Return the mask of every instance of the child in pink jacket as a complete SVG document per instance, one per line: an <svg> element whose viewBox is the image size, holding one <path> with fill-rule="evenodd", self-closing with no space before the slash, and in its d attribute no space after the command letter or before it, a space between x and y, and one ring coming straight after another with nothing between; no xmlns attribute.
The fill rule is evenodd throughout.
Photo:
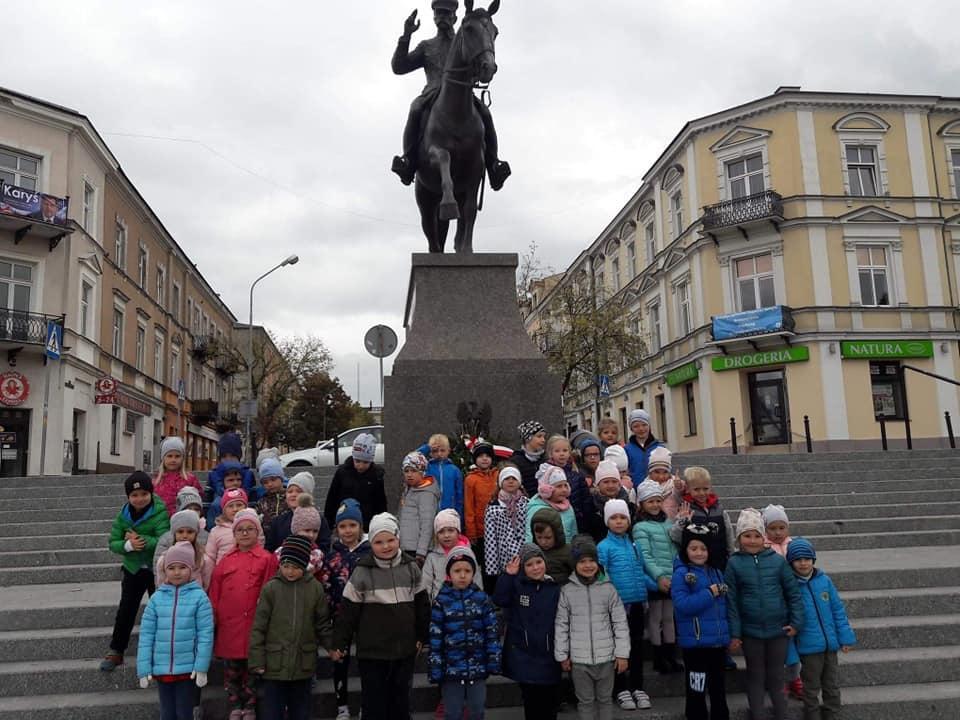
<svg viewBox="0 0 960 720"><path fill-rule="evenodd" d="M172 436L164 439L161 444L161 465L153 481L154 493L160 497L168 509L175 508L177 495L181 489L188 486L193 487L202 495L202 488L194 475L185 471L183 467L185 448L184 442L180 437Z"/></svg>
<svg viewBox="0 0 960 720"><path fill-rule="evenodd" d="M209 533L205 548L205 555L211 564L216 565L233 549L235 541L235 522L241 512L248 509L246 493L241 488L234 488L225 492L223 496L223 511L216 521L216 526ZM257 543L262 547L264 543L264 537L258 516L254 510L250 510L250 513L258 518L257 524L258 532Z"/></svg>

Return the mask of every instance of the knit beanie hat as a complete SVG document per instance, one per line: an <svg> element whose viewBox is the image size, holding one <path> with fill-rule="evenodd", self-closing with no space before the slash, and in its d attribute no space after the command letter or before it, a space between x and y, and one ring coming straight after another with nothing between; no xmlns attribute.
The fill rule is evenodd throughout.
<svg viewBox="0 0 960 720"><path fill-rule="evenodd" d="M616 464L611 460L602 460L598 465L594 473L594 483L597 484L606 479L616 479L619 483L620 477L620 472Z"/></svg>
<svg viewBox="0 0 960 720"><path fill-rule="evenodd" d="M239 461L233 460L227 460L220 463L222 470L223 477L231 473L236 473L240 474L242 479L243 467Z"/></svg>
<svg viewBox="0 0 960 720"><path fill-rule="evenodd" d="M539 557L545 561L545 555L542 549L534 543L526 543L520 548L519 555L522 568L531 559L535 557Z"/></svg>
<svg viewBox="0 0 960 720"><path fill-rule="evenodd" d="M161 459L166 457L167 454L174 452L184 455L185 451L185 443L180 437L174 436L170 436L161 441L160 453Z"/></svg>
<svg viewBox="0 0 960 720"><path fill-rule="evenodd" d="M536 475L539 485L548 485L555 486L568 480L564 469L554 465L542 463L537 471Z"/></svg>
<svg viewBox="0 0 960 720"><path fill-rule="evenodd" d="M537 420L530 420L519 424L518 429L522 444L526 445L533 436L540 432L544 432L545 430L544 426Z"/></svg>
<svg viewBox="0 0 960 720"><path fill-rule="evenodd" d="M628 416L628 427L632 428L633 424L638 421L645 423L652 428L651 419L649 413L643 409L633 409Z"/></svg>
<svg viewBox="0 0 960 720"><path fill-rule="evenodd" d="M763 518L760 512L754 508L747 508L740 511L737 521L736 528L736 535L738 539L743 533L753 530L763 535L765 531L765 527Z"/></svg>
<svg viewBox="0 0 960 720"><path fill-rule="evenodd" d="M402 462L402 470L406 470L411 469L420 472L425 472L427 468L427 461L424 455L418 451L414 451L405 456Z"/></svg>
<svg viewBox="0 0 960 720"><path fill-rule="evenodd" d="M248 498L246 492L241 488L231 488L233 489L226 490L223 495L221 501L221 508L225 508L230 502L237 501L242 501L246 507L248 503Z"/></svg>
<svg viewBox="0 0 960 720"><path fill-rule="evenodd" d="M181 528L188 528L193 530L198 533L200 529L200 518L197 513L191 510L182 510L175 513L170 519L170 531L175 535L176 531Z"/></svg>
<svg viewBox="0 0 960 720"><path fill-rule="evenodd" d="M504 481L508 478L513 478L521 483L522 479L519 469L512 465L508 465L500 470L498 477L498 488L502 488Z"/></svg>
<svg viewBox="0 0 960 720"><path fill-rule="evenodd" d="M280 456L279 448L273 447L271 448L265 448L260 451L257 456L255 466L260 467L266 459L270 458L279 460Z"/></svg>
<svg viewBox="0 0 960 720"><path fill-rule="evenodd" d="M368 536L372 542L380 532L387 532L395 536L399 536L399 525L396 517L389 513L385 512L373 516L370 522Z"/></svg>
<svg viewBox="0 0 960 720"><path fill-rule="evenodd" d="M707 564L713 565L713 559L711 553L712 544L710 541L711 537L716 535L716 531L706 525L694 524L688 524L682 531L679 553L680 559L686 564L690 563L687 553L688 546L692 541L697 540L705 544L708 550L708 557Z"/></svg>
<svg viewBox="0 0 960 720"><path fill-rule="evenodd" d="M598 561L598 555L597 546L590 536L586 535L577 535L574 539L571 545L571 555L575 565L580 559L587 558L592 558L594 561Z"/></svg>
<svg viewBox="0 0 960 720"><path fill-rule="evenodd" d="M291 524L291 531L294 535L303 530L315 530L319 531L321 527L321 520L319 512L314 505L312 496L308 493L302 493L297 499L298 503L298 507L294 509Z"/></svg>
<svg viewBox="0 0 960 720"><path fill-rule="evenodd" d="M590 431L582 430L573 434L570 438L571 446L582 452L588 447L592 446L601 447L600 439Z"/></svg>
<svg viewBox="0 0 960 720"><path fill-rule="evenodd" d="M277 477L285 480L285 475L279 460L272 458L266 458L259 467L259 474L261 483L266 479Z"/></svg>
<svg viewBox="0 0 960 720"><path fill-rule="evenodd" d="M222 435L218 443L218 459L226 455L232 455L239 459L242 457L242 440L239 434L232 432L228 432Z"/></svg>
<svg viewBox="0 0 960 720"><path fill-rule="evenodd" d="M377 442L375 437L371 434L365 433L361 433L355 439L352 450L352 460L370 463L374 462Z"/></svg>
<svg viewBox="0 0 960 720"><path fill-rule="evenodd" d="M663 497L663 490L660 484L653 480L647 479L636 488L636 498L638 504L653 497Z"/></svg>
<svg viewBox="0 0 960 720"><path fill-rule="evenodd" d="M362 526L363 522L361 507L358 501L352 498L346 498L340 505L337 510L335 518L335 525L339 525L340 521L351 520L355 521Z"/></svg>
<svg viewBox="0 0 960 720"><path fill-rule="evenodd" d="M471 454L475 462L480 455L488 455L492 460L496 461L496 457L494 447L491 443L483 440L478 440L474 445L471 451Z"/></svg>
<svg viewBox="0 0 960 720"><path fill-rule="evenodd" d="M312 495L315 487L315 481L313 475L307 471L302 471L293 476L288 482L287 487L294 486L298 487L305 493Z"/></svg>
<svg viewBox="0 0 960 720"><path fill-rule="evenodd" d="M769 526L772 522L782 522L789 525L788 517L783 506L770 504L762 510L762 516L765 526Z"/></svg>
<svg viewBox="0 0 960 720"><path fill-rule="evenodd" d="M662 447L656 447L650 454L648 464L648 472L655 469L662 469L672 473L672 454L669 449Z"/></svg>
<svg viewBox="0 0 960 720"><path fill-rule="evenodd" d="M180 511L185 509L191 505L199 506L202 510L203 504L202 499L198 490L191 486L185 486L177 493L176 500L176 510Z"/></svg>
<svg viewBox="0 0 960 720"><path fill-rule="evenodd" d="M438 533L445 528L453 528L459 532L461 527L460 517L456 510L449 508L438 512L434 519L434 532Z"/></svg>
<svg viewBox="0 0 960 720"><path fill-rule="evenodd" d="M126 478L124 485L126 495L129 496L134 490L143 490L149 493L153 493L153 483L151 477L147 474L141 471L135 471Z"/></svg>
<svg viewBox="0 0 960 720"><path fill-rule="evenodd" d="M609 523L610 518L615 515L624 515L629 521L630 517L630 513L626 501L619 499L611 499L606 502L603 507L604 523L605 525Z"/></svg>
<svg viewBox="0 0 960 720"><path fill-rule="evenodd" d="M163 556L164 565L168 567L174 564L182 564L188 567L191 571L196 570L196 550L193 544L185 541L175 543Z"/></svg>
<svg viewBox="0 0 960 720"><path fill-rule="evenodd" d="M477 561L472 549L468 546L460 546L451 550L447 558L445 569L448 577L452 566L455 562L462 561L468 562L475 573L477 569Z"/></svg>
<svg viewBox="0 0 960 720"><path fill-rule="evenodd" d="M607 447L604 453L604 459L612 461L616 464L619 472L624 472L628 470L629 464L628 457L624 448L618 445L612 445Z"/></svg>
<svg viewBox="0 0 960 720"><path fill-rule="evenodd" d="M254 509L248 508L238 512L234 517L233 526L233 530L236 531L238 527L245 523L253 524L258 529L258 535L262 527L258 513Z"/></svg>
<svg viewBox="0 0 960 720"><path fill-rule="evenodd" d="M280 556L280 564L291 564L305 571L309 565L312 549L312 544L308 539L295 535L290 535L284 541L281 547Z"/></svg>
<svg viewBox="0 0 960 720"><path fill-rule="evenodd" d="M812 543L808 539L801 537L793 539L787 547L786 560L791 563L796 560L801 559L810 559L816 562L816 552Z"/></svg>

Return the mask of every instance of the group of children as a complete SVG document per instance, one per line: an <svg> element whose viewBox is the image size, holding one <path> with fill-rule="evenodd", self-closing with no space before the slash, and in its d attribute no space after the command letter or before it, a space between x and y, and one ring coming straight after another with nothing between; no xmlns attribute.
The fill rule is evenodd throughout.
<svg viewBox="0 0 960 720"><path fill-rule="evenodd" d="M610 718L614 701L625 711L652 707L644 686L645 634L657 673L684 673L687 719L728 719L724 672L736 666L729 653L743 650L751 717L761 718L766 693L778 720L785 716L787 690L802 698L807 718L833 717L840 708L836 657L856 642L830 578L815 567L816 552L808 540L790 537L787 515L781 506L742 510L735 525L713 491L709 471L696 466L674 475L670 453L652 434L648 414L636 409L629 417L631 437L620 446L615 422L602 424L598 435L550 436L536 420L519 426L523 447L506 458L504 449L480 440L472 445L474 466L465 478L450 460L450 440L439 434L402 460L403 488L397 516L387 513L382 470L373 464L374 438L361 435L329 491L323 516L312 504L313 477L304 472L286 481L275 458L260 461L260 489L247 483L238 457L226 457L215 526L207 534L198 482L182 470L182 442L170 437L157 478L134 472L126 482L128 500L114 524L110 548L124 557L120 607L105 670L120 664L144 590L153 594L141 625L138 674L144 687L152 677L159 684L162 720L192 718L213 656L222 659L231 720L251 720L257 713L256 677L262 683L261 718L307 718L319 648L332 658L339 720L349 720L347 670L351 652L357 653L363 718L407 720L415 659L426 651L430 680L440 686L438 713L450 720L482 718L488 676L501 673L518 683L529 720L555 720L567 673L581 718ZM168 522L164 496L178 509Z"/></svg>

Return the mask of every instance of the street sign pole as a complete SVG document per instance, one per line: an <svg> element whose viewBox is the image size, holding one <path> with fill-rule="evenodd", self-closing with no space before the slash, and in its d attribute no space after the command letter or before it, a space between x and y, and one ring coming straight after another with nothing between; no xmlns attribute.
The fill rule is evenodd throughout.
<svg viewBox="0 0 960 720"><path fill-rule="evenodd" d="M60 361L62 346L62 325L53 321L48 321L46 331L46 343L44 359L45 372L44 391L42 415L40 461L40 475L45 474L45 463L48 427L49 403L50 390L51 360Z"/></svg>
<svg viewBox="0 0 960 720"><path fill-rule="evenodd" d="M378 325L369 329L364 338L364 346L370 354L379 359L380 383L380 400L382 409L384 402L384 381L383 358L392 355L397 348L398 340L395 332L386 325Z"/></svg>

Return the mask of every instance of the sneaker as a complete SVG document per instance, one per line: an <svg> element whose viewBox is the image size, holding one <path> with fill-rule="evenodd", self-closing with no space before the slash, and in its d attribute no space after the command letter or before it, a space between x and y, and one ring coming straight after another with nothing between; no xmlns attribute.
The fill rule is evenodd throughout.
<svg viewBox="0 0 960 720"><path fill-rule="evenodd" d="M730 671L735 671L738 667L733 657L728 653L725 658L724 665L725 670Z"/></svg>
<svg viewBox="0 0 960 720"><path fill-rule="evenodd" d="M629 690L624 690L617 694L617 702L621 710L637 710L637 705Z"/></svg>
<svg viewBox="0 0 960 720"><path fill-rule="evenodd" d="M637 709L650 709L652 706L651 701L647 693L641 690L634 690L633 695Z"/></svg>
<svg viewBox="0 0 960 720"><path fill-rule="evenodd" d="M336 715L335 720L351 720L351 716L350 711L348 706L339 706Z"/></svg>
<svg viewBox="0 0 960 720"><path fill-rule="evenodd" d="M787 684L789 696L802 700L804 688L801 678L797 678Z"/></svg>
<svg viewBox="0 0 960 720"><path fill-rule="evenodd" d="M106 672L110 672L123 663L123 655L111 652L106 655L99 667L100 670Z"/></svg>

